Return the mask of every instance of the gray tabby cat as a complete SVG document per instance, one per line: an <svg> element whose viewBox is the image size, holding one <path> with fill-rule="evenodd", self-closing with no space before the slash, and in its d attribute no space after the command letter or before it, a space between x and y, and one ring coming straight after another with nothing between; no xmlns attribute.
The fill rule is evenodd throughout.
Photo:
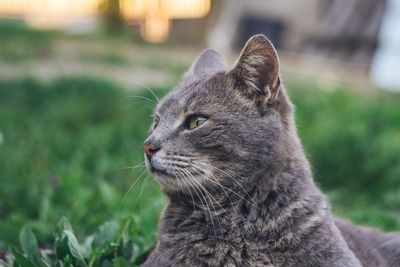
<svg viewBox="0 0 400 267"><path fill-rule="evenodd" d="M264 35L256 35L247 42L234 68L229 71L221 55L212 50L206 50L193 65L183 82L160 102L155 111L155 119L144 146L147 167L156 176L169 200L160 220L158 242L156 247L143 266L297 266L341 266L400 266L400 235L383 233L334 220L325 196L316 186L308 163L297 135L293 117L293 109L279 77L279 64L276 52L269 40Z"/></svg>

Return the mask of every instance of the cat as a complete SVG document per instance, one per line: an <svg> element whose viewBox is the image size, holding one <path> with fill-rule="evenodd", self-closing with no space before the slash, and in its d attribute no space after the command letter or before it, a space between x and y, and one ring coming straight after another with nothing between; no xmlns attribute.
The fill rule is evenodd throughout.
<svg viewBox="0 0 400 267"><path fill-rule="evenodd" d="M181 83L160 102L155 109L154 120L144 145L146 166L159 182L169 201L160 219L157 245L142 266L242 266L295 267L334 266L342 267L371 266L400 266L400 235L393 233L386 234L370 229L354 226L346 222L334 219L326 198L313 181L313 176L296 132L292 106L280 77L277 53L270 41L263 35L256 35L248 40L233 68L229 69L222 56L217 51L206 49L192 66Z"/></svg>

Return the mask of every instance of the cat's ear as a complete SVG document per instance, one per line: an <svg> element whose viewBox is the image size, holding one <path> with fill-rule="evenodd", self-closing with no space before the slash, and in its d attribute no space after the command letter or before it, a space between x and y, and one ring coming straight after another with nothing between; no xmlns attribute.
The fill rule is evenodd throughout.
<svg viewBox="0 0 400 267"><path fill-rule="evenodd" d="M235 67L230 71L229 75L233 82L233 86L242 92L247 97L251 99L262 100L262 102L271 103L277 99L280 87L279 68L279 60L275 49L270 41L264 35L260 34L250 38L243 49Z"/></svg>
<svg viewBox="0 0 400 267"><path fill-rule="evenodd" d="M205 74L212 74L219 71L227 71L228 67L223 56L216 51L212 49L205 49L201 54L195 61L192 65L187 74L187 77L198 77Z"/></svg>

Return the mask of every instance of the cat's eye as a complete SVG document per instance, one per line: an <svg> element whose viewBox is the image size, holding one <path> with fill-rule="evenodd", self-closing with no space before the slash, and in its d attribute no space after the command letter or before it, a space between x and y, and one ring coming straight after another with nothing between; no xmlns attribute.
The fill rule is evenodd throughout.
<svg viewBox="0 0 400 267"><path fill-rule="evenodd" d="M160 117L156 115L155 114L153 124L153 128L156 128L160 120Z"/></svg>
<svg viewBox="0 0 400 267"><path fill-rule="evenodd" d="M196 128L203 124L207 119L206 117L199 115L192 115L187 118L187 128L191 130Z"/></svg>

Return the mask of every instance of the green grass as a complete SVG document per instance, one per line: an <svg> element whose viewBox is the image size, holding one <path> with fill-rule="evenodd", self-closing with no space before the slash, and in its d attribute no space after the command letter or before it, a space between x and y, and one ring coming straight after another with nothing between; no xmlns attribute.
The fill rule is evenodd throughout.
<svg viewBox="0 0 400 267"><path fill-rule="evenodd" d="M128 59L121 54L112 52L108 52L110 53L102 54L89 54L85 53L81 55L80 55L79 59L86 62L101 64L115 65L118 66L126 66L130 63Z"/></svg>
<svg viewBox="0 0 400 267"><path fill-rule="evenodd" d="M143 233L142 237L152 244L158 215L164 203L157 184L144 173L142 146L150 120L152 104L136 98L130 98L134 93L123 91L113 84L95 79L73 78L45 84L31 80L0 82L0 129L4 140L0 147L0 193L1 197L0 208L0 240L5 244L16 244L19 230L22 225L28 224L38 236L39 243L44 244L51 242L57 221L63 216L68 217L76 228L78 237L93 232L99 224L112 218L123 219L133 214L137 215L138 226ZM128 193L128 188L140 177L141 181ZM142 96L152 98L151 94L142 94ZM136 164L138 168L130 168Z"/></svg>
<svg viewBox="0 0 400 267"><path fill-rule="evenodd" d="M400 170L400 113L398 109L400 102L400 95L387 93L376 93L356 92L348 88L330 91L323 91L311 84L300 86L294 84L290 87L295 89L290 92L297 109L297 123L300 135L312 165L318 183L329 195L336 213L345 216L358 223L377 227L387 230L400 230Z"/></svg>
<svg viewBox="0 0 400 267"><path fill-rule="evenodd" d="M0 81L0 131L3 139L0 146L0 251L9 251L11 246L20 248L24 254L14 252L20 265L26 260L33 262L35 266L44 266L37 257L36 242L41 247L55 246L58 250L48 253L48 263L61 258L66 266L70 263L76 266L134 266L141 262L155 241L158 216L165 202L158 185L144 170L142 144L150 124L154 98L149 91L125 91L117 85L101 79L69 77L46 83L30 79L7 81ZM317 182L328 195L336 213L358 223L377 227L386 230L400 230L400 159L400 114L399 110L400 96L395 94L358 92L345 88L330 91L326 91L311 83L303 84L289 82L290 94L295 105L298 129L308 156L312 163ZM166 86L158 88L150 87L161 97L172 87ZM74 232L64 218L59 225L58 220L65 216L70 220ZM74 235L82 245L74 248ZM83 255L81 259L76 256L77 251Z"/></svg>

